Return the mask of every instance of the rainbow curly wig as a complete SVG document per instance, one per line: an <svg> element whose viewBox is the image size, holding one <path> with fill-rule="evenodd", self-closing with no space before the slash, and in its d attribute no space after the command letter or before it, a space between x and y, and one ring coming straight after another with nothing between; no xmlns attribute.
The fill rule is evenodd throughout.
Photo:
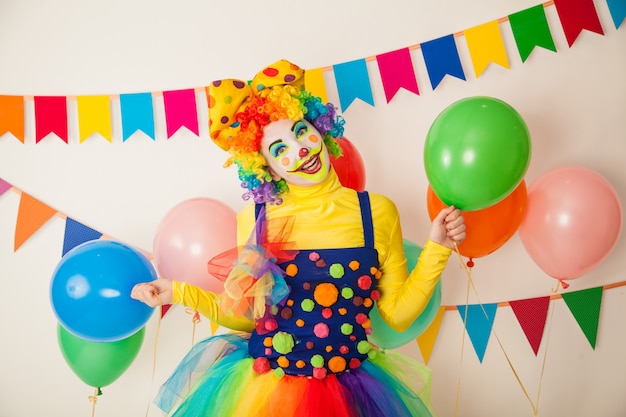
<svg viewBox="0 0 626 417"><path fill-rule="evenodd" d="M243 195L244 200L252 199L256 203L272 203L279 204L283 201L279 196L289 188L283 178L275 182L268 173L266 159L259 153L261 140L263 136L263 128L272 122L287 118L295 121L304 119L309 122L319 131L330 154L336 157L341 156L341 149L336 140L342 138L344 121L343 117L337 115L337 108L332 104L323 104L321 98L311 95L308 91L289 85L280 85L258 91L258 95L249 97L244 108L236 114L237 133L230 139L228 151L231 155L224 167L234 164L238 167L238 175L241 182L241 186L247 190Z"/></svg>

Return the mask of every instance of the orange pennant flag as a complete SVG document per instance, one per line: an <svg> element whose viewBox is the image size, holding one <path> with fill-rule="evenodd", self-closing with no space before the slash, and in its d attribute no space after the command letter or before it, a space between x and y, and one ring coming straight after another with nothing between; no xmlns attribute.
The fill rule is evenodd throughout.
<svg viewBox="0 0 626 417"><path fill-rule="evenodd" d="M6 133L11 133L24 144L24 98L21 96L4 96L0 95L0 137Z"/></svg>
<svg viewBox="0 0 626 417"><path fill-rule="evenodd" d="M20 248L23 243L46 223L50 218L56 214L55 210L38 200L27 194L22 192L18 210L18 214L15 231L14 246L14 251Z"/></svg>
<svg viewBox="0 0 626 417"><path fill-rule="evenodd" d="M425 364L428 364L434 345L436 341L443 317L445 311L445 307L440 307L435 317L430 325L421 335L417 337L417 342L421 352Z"/></svg>
<svg viewBox="0 0 626 417"><path fill-rule="evenodd" d="M109 142L112 142L112 132L111 119L110 100L110 96L77 96L78 119L80 143L82 143L92 135L98 133Z"/></svg>
<svg viewBox="0 0 626 417"><path fill-rule="evenodd" d="M474 69L477 79L491 62L498 64L508 69L510 67L498 21L496 20L468 29L464 30L464 33Z"/></svg>

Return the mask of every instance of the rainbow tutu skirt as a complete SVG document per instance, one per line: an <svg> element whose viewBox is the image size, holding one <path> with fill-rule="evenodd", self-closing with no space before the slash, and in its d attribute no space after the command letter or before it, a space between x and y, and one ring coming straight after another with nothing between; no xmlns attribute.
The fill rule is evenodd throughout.
<svg viewBox="0 0 626 417"><path fill-rule="evenodd" d="M208 338L197 343L184 358L161 388L154 403L170 416L183 417L419 417L435 416L429 401L430 389L430 371L425 365L395 351L377 351L362 363L360 367L335 374L331 373L320 379L307 376L286 375L278 376L273 372L257 373L253 368L254 359L248 352L249 334L232 333Z"/></svg>

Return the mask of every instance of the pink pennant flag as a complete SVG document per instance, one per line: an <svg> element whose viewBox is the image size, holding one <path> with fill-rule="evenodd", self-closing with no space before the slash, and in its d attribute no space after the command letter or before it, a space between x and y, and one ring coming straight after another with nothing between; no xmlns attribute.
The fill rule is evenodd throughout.
<svg viewBox="0 0 626 417"><path fill-rule="evenodd" d="M4 194L4 193L12 188L12 185L6 181L1 178L0 179L0 196Z"/></svg>
<svg viewBox="0 0 626 417"><path fill-rule="evenodd" d="M604 35L602 27L595 8L593 0L553 0L569 46L571 47L582 31L584 29L603 35Z"/></svg>
<svg viewBox="0 0 626 417"><path fill-rule="evenodd" d="M382 80L383 85L387 102L388 104L398 91L402 88L419 95L418 87L412 62L409 48L405 48L385 53L376 56L377 61Z"/></svg>
<svg viewBox="0 0 626 417"><path fill-rule="evenodd" d="M169 140L181 127L185 127L199 137L198 118L195 91L194 89L183 90L167 91L163 92L164 105L167 129L167 136Z"/></svg>
<svg viewBox="0 0 626 417"><path fill-rule="evenodd" d="M536 298L512 301L508 301L536 356L538 351L543 335L550 300L549 296Z"/></svg>
<svg viewBox="0 0 626 417"><path fill-rule="evenodd" d="M66 143L68 143L68 130L66 97L44 96L34 96L35 112L36 143L38 143L49 134L53 133Z"/></svg>

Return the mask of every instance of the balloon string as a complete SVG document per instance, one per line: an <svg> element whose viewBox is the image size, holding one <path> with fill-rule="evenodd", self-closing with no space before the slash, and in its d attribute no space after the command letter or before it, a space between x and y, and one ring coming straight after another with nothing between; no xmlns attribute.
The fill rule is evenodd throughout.
<svg viewBox="0 0 626 417"><path fill-rule="evenodd" d="M538 407L533 402L521 379L503 345L493 327L491 331L496 339L499 346L505 357L505 358L524 394L530 403L534 417L538 416ZM476 288L472 279L471 272L470 270L464 262L457 245L455 241L455 250L466 272L468 279L468 289L470 285L477 297L480 306L486 317L489 317L481 301ZM466 305L465 314L467 315L469 294L466 294ZM466 316L464 320L464 327L466 323L465 320L468 317ZM544 364L545 362L545 355L544 357Z"/></svg>
<svg viewBox="0 0 626 417"><path fill-rule="evenodd" d="M463 335L461 343L461 349L459 365L459 373L457 385L457 390L456 394L455 403L454 417L457 417L459 403L461 383L461 373L463 362L464 357L465 335ZM465 306L466 306L463 319L463 325L464 329L468 329L466 325L468 316L469 295L470 289L470 281L468 280L466 295ZM458 253L458 247L457 250Z"/></svg>
<svg viewBox="0 0 626 417"><path fill-rule="evenodd" d="M554 312L554 308L552 308L550 313L550 317L549 321L546 341L546 345L543 358L541 371L539 381L536 403L535 413L534 417L538 416L540 398L543 379L545 368L548 350L550 339L551 330L553 319Z"/></svg>
<svg viewBox="0 0 626 417"><path fill-rule="evenodd" d="M188 314L192 314L192 322L193 324L192 329L192 333L191 342L192 348L195 344L195 340L196 326L201 320L200 316L198 312L199 311L192 310L188 308L184 311Z"/></svg>
<svg viewBox="0 0 626 417"><path fill-rule="evenodd" d="M97 401L97 397L102 394L102 393L99 387L95 387L94 395L88 396L88 400L92 403L92 412L91 416L94 417L95 415L95 409Z"/></svg>
<svg viewBox="0 0 626 417"><path fill-rule="evenodd" d="M151 396L152 392L152 389L154 385L155 375L157 360L157 349L160 330L162 318L162 309L163 305L161 299L160 294L157 294L159 301L159 309L161 312L158 319L157 324L155 335L155 340L153 350L153 361L151 381L150 387L150 391L149 395ZM152 402L150 397L148 403L146 410L146 417L147 417L150 409L151 404Z"/></svg>

